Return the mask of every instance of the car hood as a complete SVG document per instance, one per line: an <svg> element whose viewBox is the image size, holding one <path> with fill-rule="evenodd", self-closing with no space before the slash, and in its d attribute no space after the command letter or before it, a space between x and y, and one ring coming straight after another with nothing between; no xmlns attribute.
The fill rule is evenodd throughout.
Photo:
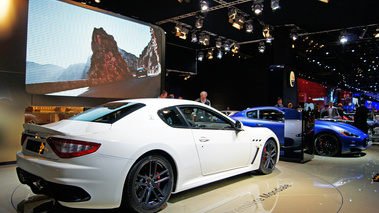
<svg viewBox="0 0 379 213"><path fill-rule="evenodd" d="M315 122L316 128L324 125L329 127L332 126L341 128L353 133L358 133L363 134L367 135L366 134L357 128L352 125L344 123L336 122L326 121L320 120L316 120Z"/></svg>

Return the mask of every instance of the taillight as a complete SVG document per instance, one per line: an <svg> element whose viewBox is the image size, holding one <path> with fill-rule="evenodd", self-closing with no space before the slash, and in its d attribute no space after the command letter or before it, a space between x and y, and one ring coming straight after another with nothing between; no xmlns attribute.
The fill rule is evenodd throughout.
<svg viewBox="0 0 379 213"><path fill-rule="evenodd" d="M50 137L51 138L47 138L47 141L55 153L56 154L61 158L69 158L81 156L89 154L97 151L101 145L101 144L97 143L81 141L67 139Z"/></svg>
<svg viewBox="0 0 379 213"><path fill-rule="evenodd" d="M27 136L28 135L23 134L22 133L21 142L21 146L24 146L22 145L26 142Z"/></svg>

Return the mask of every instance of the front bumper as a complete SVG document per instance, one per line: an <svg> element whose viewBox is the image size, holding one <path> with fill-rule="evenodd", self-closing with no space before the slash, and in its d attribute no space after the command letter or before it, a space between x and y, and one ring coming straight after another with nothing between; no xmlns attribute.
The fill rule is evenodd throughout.
<svg viewBox="0 0 379 213"><path fill-rule="evenodd" d="M344 144L341 150L341 151L343 154L348 153L358 153L366 149L370 146L370 142L368 137L367 137L362 140L363 139L356 139L346 140L345 139Z"/></svg>

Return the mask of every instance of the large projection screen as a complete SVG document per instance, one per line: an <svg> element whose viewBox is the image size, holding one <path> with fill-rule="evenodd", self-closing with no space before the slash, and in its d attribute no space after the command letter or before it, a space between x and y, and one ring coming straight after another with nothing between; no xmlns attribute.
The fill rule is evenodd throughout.
<svg viewBox="0 0 379 213"><path fill-rule="evenodd" d="M157 26L152 25L75 2L51 0L29 0L26 69L26 91L31 94L62 96L112 98L126 98L157 97L160 91L162 76L164 51L165 35L163 30Z"/></svg>

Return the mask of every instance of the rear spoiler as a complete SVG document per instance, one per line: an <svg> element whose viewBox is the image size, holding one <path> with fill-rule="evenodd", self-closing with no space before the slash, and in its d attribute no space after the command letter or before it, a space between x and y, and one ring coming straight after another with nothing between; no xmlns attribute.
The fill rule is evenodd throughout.
<svg viewBox="0 0 379 213"><path fill-rule="evenodd" d="M24 134L36 136L38 136L42 138L46 138L52 135L66 135L66 134L59 131L54 130L46 127L35 124L25 123L23 125L24 130Z"/></svg>

